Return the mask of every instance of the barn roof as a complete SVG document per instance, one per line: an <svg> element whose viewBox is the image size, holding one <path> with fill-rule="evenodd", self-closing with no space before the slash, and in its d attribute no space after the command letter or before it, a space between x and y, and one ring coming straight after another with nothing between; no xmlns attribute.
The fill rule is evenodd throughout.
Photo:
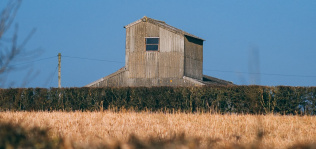
<svg viewBox="0 0 316 149"><path fill-rule="evenodd" d="M200 40L205 41L205 40L201 38L191 34L179 29L167 24L163 21L157 20L144 16L144 17L140 19L125 26L124 27L124 28L128 28L141 22L148 22L153 24L170 31L175 33L178 34L192 37Z"/></svg>

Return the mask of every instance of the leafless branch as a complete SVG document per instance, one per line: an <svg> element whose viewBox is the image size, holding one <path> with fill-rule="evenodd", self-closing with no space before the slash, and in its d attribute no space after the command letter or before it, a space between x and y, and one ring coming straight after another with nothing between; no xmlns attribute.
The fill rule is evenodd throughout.
<svg viewBox="0 0 316 149"><path fill-rule="evenodd" d="M16 24L14 35L13 35L11 48L6 47L6 46L1 44L0 59L0 74L5 73L3 72L8 71L12 68L9 67L10 62L13 61L16 56L20 53L20 49L18 48L17 47L17 30L18 28ZM1 13L0 20L0 41L5 33L6 33L11 26L13 21L20 6L21 2L21 0L17 0L15 1L10 1L7 6Z"/></svg>
<svg viewBox="0 0 316 149"><path fill-rule="evenodd" d="M3 34L10 28L14 20L18 10L21 4L22 0L13 0L9 2L6 8L3 9L5 10L2 10L0 18L0 39L1 39Z"/></svg>
<svg viewBox="0 0 316 149"><path fill-rule="evenodd" d="M14 65L12 65L18 61L24 60L22 59L25 58L30 57L34 54L31 54L37 52L32 52L29 54L25 52L24 48L27 43L35 32L34 28L28 35L22 42L23 43L18 44L18 26L16 23L14 30L12 38L9 39L11 40L5 39L4 41L4 36L12 26L13 23L19 8L21 4L22 0L10 0L7 5L1 12L0 19L0 86L4 85L6 79L2 78L7 78L7 73L15 69L16 69Z"/></svg>

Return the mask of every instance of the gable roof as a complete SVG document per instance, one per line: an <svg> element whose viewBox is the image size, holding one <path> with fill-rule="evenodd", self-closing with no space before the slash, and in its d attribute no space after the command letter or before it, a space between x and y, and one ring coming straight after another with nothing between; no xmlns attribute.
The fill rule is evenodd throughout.
<svg viewBox="0 0 316 149"><path fill-rule="evenodd" d="M205 41L205 40L201 38L186 32L172 26L167 24L163 21L157 20L144 16L144 17L140 19L125 26L124 27L124 28L128 28L139 23L144 22L148 22L153 24L170 31L177 34L188 36L204 41Z"/></svg>

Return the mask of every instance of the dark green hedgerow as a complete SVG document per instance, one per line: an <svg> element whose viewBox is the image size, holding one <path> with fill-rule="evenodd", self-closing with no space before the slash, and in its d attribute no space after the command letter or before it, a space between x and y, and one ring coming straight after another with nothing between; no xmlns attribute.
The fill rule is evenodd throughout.
<svg viewBox="0 0 316 149"><path fill-rule="evenodd" d="M168 112L172 111L191 112L207 112L230 113L265 114L269 113L290 114L305 114L314 115L316 111L316 87L299 87L279 86L275 87L259 86L209 86L205 87L157 87L147 88L143 87L135 88L55 88L48 89L44 88L28 88L0 89L0 111L4 111L8 110L15 111L54 111L58 110L71 111L96 111L106 109L132 109L136 111L163 111Z"/></svg>

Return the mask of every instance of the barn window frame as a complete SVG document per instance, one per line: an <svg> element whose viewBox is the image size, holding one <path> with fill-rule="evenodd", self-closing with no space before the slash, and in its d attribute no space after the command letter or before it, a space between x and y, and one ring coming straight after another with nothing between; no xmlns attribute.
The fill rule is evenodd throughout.
<svg viewBox="0 0 316 149"><path fill-rule="evenodd" d="M154 51L159 51L160 45L160 38L158 37L145 37L145 50L147 51L151 51L149 52ZM154 40L149 41L148 39L158 39L156 43Z"/></svg>

